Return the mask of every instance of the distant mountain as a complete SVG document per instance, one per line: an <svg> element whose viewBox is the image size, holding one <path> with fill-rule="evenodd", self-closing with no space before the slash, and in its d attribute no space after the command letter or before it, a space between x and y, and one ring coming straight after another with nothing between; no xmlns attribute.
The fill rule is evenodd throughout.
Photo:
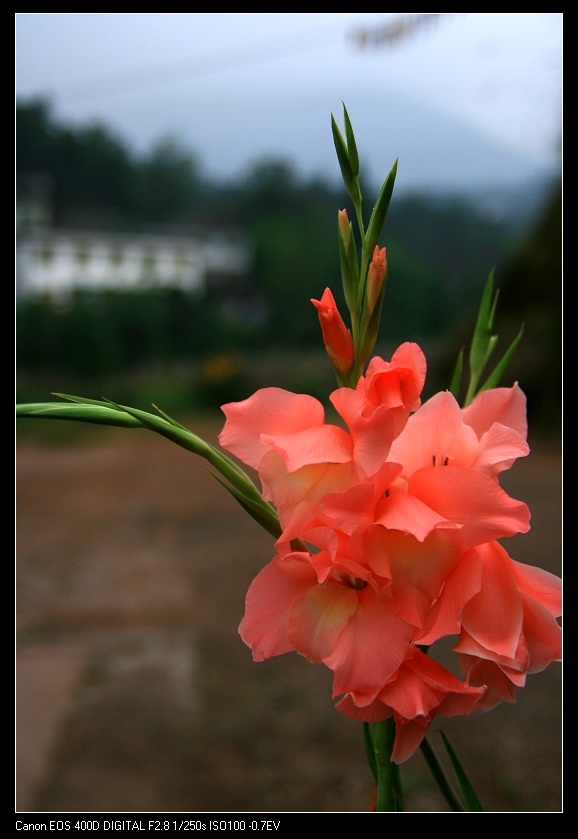
<svg viewBox="0 0 578 839"><path fill-rule="evenodd" d="M366 179L374 186L384 178L397 157L399 161L396 193L432 191L470 193L476 190L486 193L515 189L550 180L556 175L556 164L529 159L483 135L474 127L439 111L388 91L354 89L342 93L355 130ZM215 102L196 103L193 123L180 123L187 136L183 138L197 153L208 175L220 180L234 178L263 157L280 157L293 161L298 173L307 177L317 174L334 182L339 175L330 129L330 112L342 125L342 106L332 93L306 90L275 98L251 92L243 102L234 96L215 107Z"/></svg>

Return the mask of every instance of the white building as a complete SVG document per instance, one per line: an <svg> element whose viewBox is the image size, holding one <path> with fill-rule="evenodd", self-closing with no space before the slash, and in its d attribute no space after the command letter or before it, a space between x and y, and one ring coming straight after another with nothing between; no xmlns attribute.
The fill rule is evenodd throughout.
<svg viewBox="0 0 578 839"><path fill-rule="evenodd" d="M47 294L56 298L66 298L74 289L97 290L134 290L144 288L171 287L194 293L204 293L210 275L232 279L245 277L250 268L252 253L247 241L238 236L221 232L210 232L188 236L133 234L121 234L49 228L32 229L17 237L17 291L20 296Z"/></svg>

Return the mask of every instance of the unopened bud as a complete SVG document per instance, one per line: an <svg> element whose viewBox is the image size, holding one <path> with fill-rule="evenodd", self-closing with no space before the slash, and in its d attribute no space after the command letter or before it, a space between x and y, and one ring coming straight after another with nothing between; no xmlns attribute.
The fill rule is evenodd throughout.
<svg viewBox="0 0 578 839"><path fill-rule="evenodd" d="M387 270L386 247L380 249L377 245L374 251L373 259L369 268L367 284L367 299L369 316L373 312L382 291Z"/></svg>
<svg viewBox="0 0 578 839"><path fill-rule="evenodd" d="M334 298L330 289L326 288L320 300L310 300L317 309L325 346L333 365L341 374L346 375L351 368L354 360L354 347L352 338L337 308Z"/></svg>

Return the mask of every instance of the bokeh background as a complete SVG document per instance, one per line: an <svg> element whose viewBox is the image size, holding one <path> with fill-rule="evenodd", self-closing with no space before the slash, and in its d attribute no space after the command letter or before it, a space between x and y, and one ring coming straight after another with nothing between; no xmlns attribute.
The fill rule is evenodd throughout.
<svg viewBox="0 0 578 839"><path fill-rule="evenodd" d="M221 422L219 406L273 384L326 400L334 385L311 303L329 284L340 299L336 211L351 204L339 181L328 118L347 105L361 151L363 191L368 213L391 164L399 157L399 174L383 237L390 265L379 351L385 358L404 340L419 341L429 360L425 397L448 385L458 349L468 343L481 290L492 267L500 293L496 327L502 352L524 322L524 338L508 374L527 392L532 455L506 476L511 492L533 509L533 530L510 550L514 557L560 574L561 247L561 14L17 14L16 157L16 394L18 402L50 399L54 390L149 408L151 401L214 442ZM23 420L17 426L17 744L16 805L19 810L81 811L366 810L371 785L358 726L332 710L329 673L293 655L256 666L236 633L247 585L272 555L272 540L241 512L193 456L147 434ZM478 719L442 721L492 810L556 810L561 808L560 665L532 678L517 702ZM404 771L411 809L445 809L417 755Z"/></svg>

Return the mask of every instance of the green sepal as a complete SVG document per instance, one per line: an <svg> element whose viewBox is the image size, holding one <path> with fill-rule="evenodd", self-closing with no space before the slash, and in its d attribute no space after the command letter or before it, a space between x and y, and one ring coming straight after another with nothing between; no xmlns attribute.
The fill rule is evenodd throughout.
<svg viewBox="0 0 578 839"><path fill-rule="evenodd" d="M469 354L470 379L466 396L465 405L469 405L474 398L477 391L478 382L498 340L496 335L492 335L493 325L497 302L498 292L494 294L493 290L494 270L492 269L486 282L482 296Z"/></svg>
<svg viewBox="0 0 578 839"><path fill-rule="evenodd" d="M184 426L172 418L165 412L153 403L151 403L157 412L164 418L172 425L181 429L186 432L188 430Z"/></svg>
<svg viewBox="0 0 578 839"><path fill-rule="evenodd" d="M363 732L365 749L370 769L377 784L378 781L378 773L375 755L375 749L372 734L369 723L363 721Z"/></svg>
<svg viewBox="0 0 578 839"><path fill-rule="evenodd" d="M499 291L493 292L494 269L492 269L486 282L479 310L471 346L469 359L471 371L479 376L488 360L492 350L492 337L496 340L497 336L491 336Z"/></svg>
<svg viewBox="0 0 578 839"><path fill-rule="evenodd" d="M262 504L261 494L249 476L232 460L213 446L174 421L139 410L120 405L108 400L103 403L93 400L62 394L57 394L75 404L41 403L16 405L16 416L39 419L60 419L85 422L102 425L133 428L147 428L158 433L187 450L206 459L233 485L247 498Z"/></svg>
<svg viewBox="0 0 578 839"><path fill-rule="evenodd" d="M367 320L363 329L360 349L359 354L359 363L363 365L372 352L376 342L380 327L382 307L384 298L387 281L387 271L383 280L381 289L373 310ZM367 317L367 299L365 302L364 317Z"/></svg>
<svg viewBox="0 0 578 839"><path fill-rule="evenodd" d="M53 392L52 395L68 401L80 404L102 407L103 405L103 400L95 400L57 392ZM122 409L110 402L107 406L122 412Z"/></svg>
<svg viewBox="0 0 578 839"><path fill-rule="evenodd" d="M502 358L494 370L479 389L478 393L491 388L497 387L501 378L512 358L522 338L524 329L524 324L522 324L521 328Z"/></svg>
<svg viewBox="0 0 578 839"><path fill-rule="evenodd" d="M482 387L478 388L479 381L498 340L498 336L492 334L499 291L493 292L494 271L492 270L485 285L479 310L469 355L470 377L464 405L467 407L481 391L496 387L520 342L523 332L523 324L517 335L491 375L487 379Z"/></svg>
<svg viewBox="0 0 578 839"><path fill-rule="evenodd" d="M378 775L376 808L376 812L399 812L404 811L404 803L399 768L391 759L396 735L394 718L391 717L383 721L375 723L373 729L373 740L375 760Z"/></svg>
<svg viewBox="0 0 578 839"><path fill-rule="evenodd" d="M365 259L369 261L373 254L375 247L378 243L383 229L393 191L397 169L398 161L397 158L386 179L373 209L366 235L363 255Z"/></svg>
<svg viewBox="0 0 578 839"><path fill-rule="evenodd" d="M48 403L32 403L16 405L16 418L50 419L71 420L100 425L133 428L142 427L142 424L129 415L114 408L97 403L91 404L76 404L72 405L47 402Z"/></svg>
<svg viewBox="0 0 578 839"><path fill-rule="evenodd" d="M343 290L347 307L352 316L355 316L357 304L357 295L359 280L359 270L357 262L357 256L356 247L351 222L349 222L350 234L347 246L343 240L340 227L338 223L338 238Z"/></svg>
<svg viewBox="0 0 578 839"><path fill-rule="evenodd" d="M484 812L483 808L470 782L446 736L440 729L439 733L442 738L445 747L461 790L463 794L470 812Z"/></svg>
<svg viewBox="0 0 578 839"><path fill-rule="evenodd" d="M355 206L358 206L361 200L361 195L358 181L356 176L353 171L346 143L332 114L331 121L334 143L345 186L349 195Z"/></svg>
<svg viewBox="0 0 578 839"><path fill-rule="evenodd" d="M269 533L277 539L282 532L278 516L273 507L262 500L258 503L248 498L244 495L235 487L227 483L215 473L211 471L213 476L237 501L250 516L262 527Z"/></svg>
<svg viewBox="0 0 578 839"><path fill-rule="evenodd" d="M436 783L442 794L453 812L464 812L465 809L447 777L427 736L422 741L420 745L420 749Z"/></svg>
<svg viewBox="0 0 578 839"><path fill-rule="evenodd" d="M174 426L161 417L136 409L124 406L117 406L122 410L139 420L143 426L158 433L188 450L205 458L235 486L248 497L258 501L261 499L261 494L247 474L229 458L213 446L183 427Z"/></svg>
<svg viewBox="0 0 578 839"><path fill-rule="evenodd" d="M353 130L345 105L343 102L344 118L344 122L346 135L348 155L352 172L356 178L359 174L359 157Z"/></svg>
<svg viewBox="0 0 578 839"><path fill-rule="evenodd" d="M459 398L463 369L464 348L462 347L458 355L450 386L450 392L457 401Z"/></svg>

